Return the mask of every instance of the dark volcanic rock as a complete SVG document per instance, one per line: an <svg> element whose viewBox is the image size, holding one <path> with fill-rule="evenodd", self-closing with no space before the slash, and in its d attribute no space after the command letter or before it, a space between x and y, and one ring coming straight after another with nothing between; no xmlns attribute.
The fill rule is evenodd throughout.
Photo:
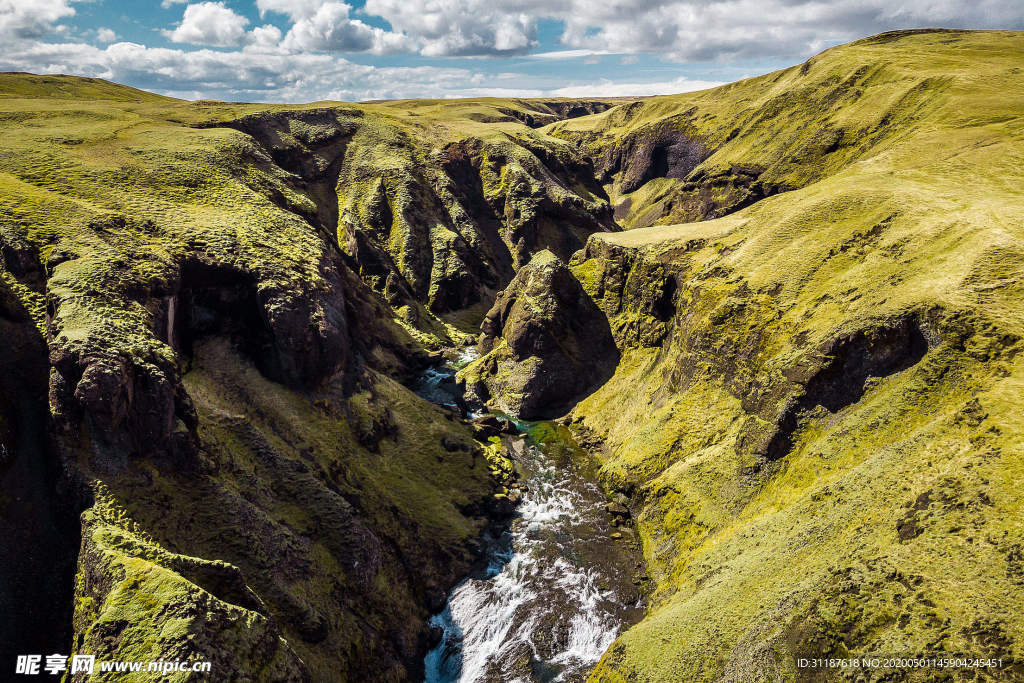
<svg viewBox="0 0 1024 683"><path fill-rule="evenodd" d="M38 269L25 259L20 281L8 263L0 265L0 339L4 340L0 357L0 548L0 615L0 658L10 662L20 653L57 651L71 640L71 592L75 573L76 515L66 497L59 494L56 482L60 470L50 437L46 389L49 370L46 345L41 332L9 283L17 281L24 285ZM10 256L4 239L0 235L0 250L5 260Z"/></svg>
<svg viewBox="0 0 1024 683"><path fill-rule="evenodd" d="M598 170L606 183L615 173L621 173L619 180L619 192L630 193L654 178L684 179L701 163L714 152L700 140L690 137L670 121L661 124L644 127L624 138L621 143L609 149L598 163Z"/></svg>
<svg viewBox="0 0 1024 683"><path fill-rule="evenodd" d="M479 344L483 357L464 371L463 378L470 391L512 415L527 419L551 418L565 413L580 399L611 377L619 357L607 320L564 263L547 251L538 254L515 277L485 317Z"/></svg>
<svg viewBox="0 0 1024 683"><path fill-rule="evenodd" d="M336 258L325 255L318 269L322 284L302 292L261 279L260 274L194 258L187 260L181 268L179 286L167 305L166 330L157 330L175 351L190 355L192 343L198 338L222 334L236 341L255 362L265 375L288 386L304 388L315 387L349 365L351 346L347 307L350 293L359 288L354 278Z"/></svg>
<svg viewBox="0 0 1024 683"><path fill-rule="evenodd" d="M355 136L339 172L339 240L356 263L360 276L394 306L424 307L436 315L492 302L494 293L512 278L516 270L545 248L565 260L583 246L591 233L618 230L605 190L596 180L592 162L573 147L526 135L496 139L470 137L452 141L435 150L431 139L428 153L417 138L369 127ZM390 159L402 161L386 172L380 171L378 158L386 152ZM422 325L428 316L407 321Z"/></svg>
<svg viewBox="0 0 1024 683"><path fill-rule="evenodd" d="M471 423L476 433L480 434L485 438L491 436L498 436L502 434L512 435L520 432L513 423L507 419L497 417L493 415L486 415L482 417L474 419Z"/></svg>

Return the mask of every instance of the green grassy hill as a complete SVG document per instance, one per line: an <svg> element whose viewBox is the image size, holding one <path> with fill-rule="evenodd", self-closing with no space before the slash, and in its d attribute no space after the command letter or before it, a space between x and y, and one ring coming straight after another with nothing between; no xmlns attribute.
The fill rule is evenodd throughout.
<svg viewBox="0 0 1024 683"><path fill-rule="evenodd" d="M5 72L0 74L0 97L14 99L48 99L82 101L107 101L129 103L163 103L168 104L181 101L172 98L99 79L59 75L40 75L25 73Z"/></svg>
<svg viewBox="0 0 1024 683"><path fill-rule="evenodd" d="M48 549L4 564L0 605L9 616L3 640L17 652L85 650L103 659L155 660L173 653L210 659L223 677L268 680L372 676L390 681L415 676L427 645L426 618L475 558L495 485L469 429L399 384L426 361L425 349L410 333L430 342L449 333L431 313L411 325L360 279L375 284L337 224L364 196L342 174L384 177L392 166L388 140L409 154L423 155L421 139L455 127L464 135L490 135L489 120L504 134L534 135L520 117L554 117L552 105L509 101L460 102L417 113L419 105L323 103L298 107L179 101L92 79L0 74L0 313L7 336L5 394L0 410L3 540L11 547L29 542ZM399 279L407 271L389 261L407 247L382 241L365 246L380 250ZM431 286L414 290L400 303L425 311ZM402 167L394 173L419 180L434 171ZM406 191L420 198L435 190L408 181Z"/></svg>
<svg viewBox="0 0 1024 683"><path fill-rule="evenodd" d="M603 476L611 487L631 494L656 592L645 621L624 633L605 655L593 680L783 680L827 677L794 667L795 658L857 655L1000 654L1009 661L1001 678L1024 676L1021 479L1024 475L1024 367L1020 353L1024 336L1024 34L946 31L887 34L826 51L800 66L699 93L654 99L551 128L607 160L605 181L625 225L656 225L591 239L573 269L608 317L624 356L614 378L575 408L575 420L604 443ZM678 164L659 176L643 167L657 157L660 144ZM940 671L901 671L884 679L946 680ZM695 157L672 153L671 146L701 148ZM731 215L706 222L674 224L727 212Z"/></svg>
<svg viewBox="0 0 1024 683"><path fill-rule="evenodd" d="M259 680L404 679L417 676L429 638L424 621L475 559L497 485L467 425L404 387L438 346L469 341L494 300L521 301L513 316L524 353L561 346L576 363L592 329L615 337L607 356L616 373L570 413L581 443L595 447L607 489L628 496L653 585L650 613L609 648L592 680L777 680L842 678L794 668L796 657L964 654L1004 656L1004 678L1024 677L1024 538L1020 481L1024 474L1024 33L922 31L885 34L828 50L799 66L703 92L633 101L497 99L270 105L175 100L92 79L0 73L0 330L8 344L0 358L0 545L41 549L0 563L1 638L18 652L78 650L109 659L211 658L227 678ZM515 274L536 257L563 285L558 297L517 289L543 280ZM547 315L587 310L586 325L534 326ZM879 672L877 679L944 680L945 671ZM488 345L502 349L505 315L487 315ZM466 370L486 386L487 358Z"/></svg>
<svg viewBox="0 0 1024 683"><path fill-rule="evenodd" d="M868 157L877 157L904 144L909 134L921 142L911 147L919 156L928 135L942 136L943 145L971 145L980 131L1011 130L1017 115L1019 35L1012 32L921 31L884 34L825 51L799 66L697 93L651 98L593 116L550 125L551 134L580 142L594 162L616 205L616 216L626 228L713 218L780 191L799 188L835 174Z"/></svg>

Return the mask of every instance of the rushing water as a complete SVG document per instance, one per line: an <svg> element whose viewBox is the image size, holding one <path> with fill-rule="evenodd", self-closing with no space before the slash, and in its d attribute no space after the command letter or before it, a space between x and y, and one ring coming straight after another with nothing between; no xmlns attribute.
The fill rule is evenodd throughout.
<svg viewBox="0 0 1024 683"><path fill-rule="evenodd" d="M431 402L455 408L467 409L455 382L455 373L460 369L477 358L479 354L475 347L466 347L452 354L452 358L427 368L421 373L417 382L413 388L418 395ZM478 415L470 412L467 417L472 418Z"/></svg>
<svg viewBox="0 0 1024 683"><path fill-rule="evenodd" d="M642 613L641 592L634 583L640 566L631 528L615 528L605 508L606 498L594 481L594 468L589 456L577 447L567 429L553 423L518 423L526 435L506 438L506 446L519 467L526 491L508 530L488 543L487 564L454 588L443 611L431 620L443 633L440 644L428 653L425 662L426 682L521 681L578 681L586 676L623 627L638 620ZM457 398L448 395L452 365L435 367L416 390L439 403L456 404ZM445 386L445 390L431 395L430 387ZM619 541L611 537L614 532L623 535Z"/></svg>

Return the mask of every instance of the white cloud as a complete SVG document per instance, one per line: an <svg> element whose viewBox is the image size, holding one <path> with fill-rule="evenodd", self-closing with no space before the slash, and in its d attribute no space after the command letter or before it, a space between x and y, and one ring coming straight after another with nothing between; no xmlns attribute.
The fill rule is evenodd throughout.
<svg viewBox="0 0 1024 683"><path fill-rule="evenodd" d="M566 50L553 51L538 53L532 53L525 56L531 59L562 60L600 56L606 55L611 53L605 50L581 49L570 49Z"/></svg>
<svg viewBox="0 0 1024 683"><path fill-rule="evenodd" d="M796 58L808 56L827 46L887 30L925 26L948 26L982 28L1003 28L1024 27L1024 5L1004 0L978 0L969 4L956 0L741 0L619 0L609 3L580 0L551 0L545 15L564 20L565 30L561 40L569 47L599 49L622 53L655 53L677 61L702 61L735 58L773 57ZM493 0L513 4L512 0Z"/></svg>
<svg viewBox="0 0 1024 683"><path fill-rule="evenodd" d="M826 46L891 29L927 26L951 26L967 28L1024 28L1024 4L1007 0L976 0L968 4L959 0L844 0L617 0L611 3L586 0L367 0L364 12L385 18L395 30L421 42L421 53L428 56L521 54L536 43L538 22L545 19L563 22L562 44L572 48L624 54L651 53L682 62L755 57L801 58L816 52ZM285 4L285 0L257 0L262 4ZM318 1L304 0L304 6Z"/></svg>
<svg viewBox="0 0 1024 683"><path fill-rule="evenodd" d="M329 0L256 0L256 5L262 18L269 12L276 12L290 17L293 21L297 21L315 14L318 9Z"/></svg>
<svg viewBox="0 0 1024 683"><path fill-rule="evenodd" d="M70 5L70 0L0 0L0 39L9 40L24 38L40 37L55 30L54 24L61 19L73 16L76 12Z"/></svg>
<svg viewBox="0 0 1024 683"><path fill-rule="evenodd" d="M358 64L330 54L295 53L253 44L239 50L227 51L207 49L189 50L150 47L125 41L102 48L81 43L46 43L23 41L0 54L0 69L49 73L70 73L107 79L178 97L277 102L306 102L318 100L357 101L375 99L433 98L487 96L547 97L556 96L598 97L603 96L665 94L710 87L718 83L679 79L657 83L617 83L607 80L592 84L582 83L556 88L537 87L528 75L515 73L486 74L461 68L420 67L380 67Z"/></svg>
<svg viewBox="0 0 1024 683"><path fill-rule="evenodd" d="M74 0L0 0L0 69L99 76L168 94L259 101L351 100L496 94L528 96L601 96L664 94L714 86L714 82L661 76L662 81L646 82L622 67L642 53L688 62L750 57L797 59L836 43L893 28L936 24L972 28L1024 28L1024 7L1004 0L976 0L969 4L954 0L857 0L617 0L613 3L588 0L368 0L362 11L341 0L253 0L260 14L288 21L283 30L271 24L255 27L221 1L187 3L180 24L164 34L176 41L229 49L168 49L121 42L105 46L69 42L71 35L94 35L100 44L117 39L110 29L76 33L64 21L74 15ZM336 55L341 51L380 54L406 51L430 56L465 55L524 55L536 60L525 73L492 73L498 69L485 68L381 67L353 63ZM605 80L585 82L558 74L573 73L557 61L598 59L605 55L618 55ZM563 21L562 50L528 54L537 44L537 25L546 20ZM389 22L390 29L373 25L372 15Z"/></svg>
<svg viewBox="0 0 1024 683"><path fill-rule="evenodd" d="M49 43L22 41L0 53L0 70L29 71L40 73L68 73L101 78L175 96L273 102L304 102L326 99L353 101L369 99L392 99L410 97L444 97L453 90L482 79L467 69L428 67L379 67L357 64L333 55L289 52L253 44L240 50L226 51L206 49L190 50L151 47L129 42L116 43L103 48L81 43Z"/></svg>
<svg viewBox="0 0 1024 683"><path fill-rule="evenodd" d="M359 20L350 18L351 6L341 2L323 2L310 13L305 5L299 4L292 8L298 18L285 37L281 45L287 49L303 51L346 52L368 52L383 54L415 50L415 45L405 36L389 32L377 27L371 27Z"/></svg>
<svg viewBox="0 0 1024 683"><path fill-rule="evenodd" d="M97 41L104 43L113 43L117 38L116 32L111 29L103 27L96 30Z"/></svg>
<svg viewBox="0 0 1024 683"><path fill-rule="evenodd" d="M186 5L182 22L173 30L161 32L173 42L222 47L236 47L247 41L246 25L249 23L248 19L234 12L222 2L203 2Z"/></svg>
<svg viewBox="0 0 1024 683"><path fill-rule="evenodd" d="M543 14L535 0L425 0L415 3L404 0L367 0L364 11L369 14L379 16L389 22L393 29L406 34L421 44L421 54L428 56L454 56L522 54L537 43L537 19Z"/></svg>
<svg viewBox="0 0 1024 683"><path fill-rule="evenodd" d="M1024 6L1005 0L977 0L969 4L958 0L768 0L617 0L613 3L590 0L367 0L359 16L348 2L337 0L254 0L261 16L276 12L291 22L282 43L290 50L385 53L416 52L428 57L526 55L538 42L537 24L544 20L560 21L564 27L560 39L568 50L541 53L540 58L565 59L577 56L595 58L605 54L656 54L668 60L685 62L745 58L802 58L833 44L890 29L932 25L971 27L1024 27ZM174 33L195 43L203 31L186 31L185 22ZM391 31L367 23L366 17L377 17L389 23ZM232 24L228 36L238 41L245 28ZM206 39L205 44L228 45L223 35L219 44Z"/></svg>
<svg viewBox="0 0 1024 683"><path fill-rule="evenodd" d="M253 29L250 33L249 38L251 43L258 46L271 47L278 45L281 41L282 35L281 31L275 26L268 24Z"/></svg>
<svg viewBox="0 0 1024 683"><path fill-rule="evenodd" d="M171 7L175 4L186 4L189 0L162 0L161 6L166 9Z"/></svg>
<svg viewBox="0 0 1024 683"><path fill-rule="evenodd" d="M617 82L605 79L595 83L570 85L546 91L546 96L570 97L608 97L645 96L675 94L700 90L716 87L724 83L717 81L692 80L685 77L681 77L670 81L650 82Z"/></svg>

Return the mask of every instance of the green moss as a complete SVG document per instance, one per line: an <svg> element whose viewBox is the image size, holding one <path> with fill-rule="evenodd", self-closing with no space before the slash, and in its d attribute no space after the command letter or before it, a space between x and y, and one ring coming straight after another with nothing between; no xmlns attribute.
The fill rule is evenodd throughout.
<svg viewBox="0 0 1024 683"><path fill-rule="evenodd" d="M496 481L502 482L507 486L508 482L515 478L516 470L514 461L509 458L500 438L498 437L490 437L489 441L482 449L492 475Z"/></svg>
<svg viewBox="0 0 1024 683"><path fill-rule="evenodd" d="M218 677L272 680L357 676L369 665L384 680L402 676L382 632L415 643L427 601L417 591L447 588L470 562L468 546L484 522L464 515L513 473L496 441L479 450L467 430L375 370L304 393L269 382L223 339L197 345L190 367L153 331L185 258L201 258L252 275L272 314L328 291L325 234L334 232L407 331L368 353L383 369L404 350L466 342L487 298L534 253L547 249L565 258L587 240L572 270L607 316L623 354L614 378L578 406L575 416L603 442L601 476L609 488L630 493L655 593L647 619L621 635L594 673L595 680L791 680L797 655L1000 651L1021 659L1021 517L1024 278L1020 33L942 32L892 36L828 50L807 64L701 93L661 97L533 131L522 123L556 116L557 102L481 100L278 106L176 101L89 79L0 74L0 229L38 253L46 291L3 271L2 281L59 349L170 385L181 380L198 413L199 456L188 464L99 453L85 432L75 466L95 486L95 504L83 517L82 553L75 589L75 632L83 650L114 659L151 658L171 651L213 657ZM908 320L919 326L930 347L920 362L869 382L849 405L796 412L783 457L768 461L764 449L811 377L829 364L829 344L870 327ZM711 155L687 178L656 178L623 196L617 176L603 190L570 168L584 161L576 142L598 161L654 129L681 132L705 145ZM239 127L242 119L281 122L281 153L302 153L325 175L301 183ZM443 166L466 155L480 195L467 198ZM632 231L595 236L593 217L609 207L607 195ZM775 195L732 215L699 223L673 223L736 208L756 192ZM336 179L322 147L337 134L348 147ZM503 363L486 371L511 387L529 364ZM449 306L445 294L466 290L481 295ZM461 371L470 384L481 376L483 359ZM337 216L323 198L338 194Z"/></svg>
<svg viewBox="0 0 1024 683"><path fill-rule="evenodd" d="M762 164L768 175L797 188L722 219L594 235L573 269L609 318L624 354L614 378L575 409L577 419L604 439L602 476L610 487L633 493L648 569L657 586L648 617L618 638L593 675L595 680L792 680L797 656L998 651L1017 658L1024 629L1014 575L1005 570L1021 536L1008 525L1021 508L1021 496L1007 486L1021 471L1020 398L1008 392L1020 383L1022 253L1019 215L1024 209L1018 170L1005 162L1022 155L1018 98L1024 91L1017 33L912 34L889 43L864 42L827 51L806 70L795 68L707 92L648 100L642 106L555 126L556 134L596 130L608 144L648 123L679 118L690 122L717 150L701 168ZM894 374L870 379L848 405L797 412L789 445L778 460L767 460L760 450L809 378L829 364L828 344L862 330L910 319L920 326L930 346L921 361ZM654 211L667 224L674 218L652 197L682 183L663 179L634 192L634 211ZM668 324L658 321L651 299L670 278L676 283ZM833 133L838 129L864 131L851 138Z"/></svg>
<svg viewBox="0 0 1024 683"><path fill-rule="evenodd" d="M420 638L429 598L453 584L473 559L471 549L485 521L470 515L508 473L509 462L493 452L484 464L469 431L382 373L404 371L402 355L469 340L480 307L444 319L430 310L431 297L394 301L404 333L384 320L387 309L343 270L341 285L329 281L333 249L325 200L276 163L254 138L234 128L243 117L265 120L281 113L283 140L291 149L317 149L343 128L355 130L348 150L355 167L351 188L372 195L378 183L397 218L382 226L384 243L393 238L403 275L415 280L417 257L471 238L434 195L429 156L439 129L471 124L449 139L490 130L491 124L461 118L506 107L508 101L438 104L431 118L390 105L289 107L183 102L84 79L1 75L0 85L0 231L38 255L46 293L4 271L0 277L60 353L63 363L101 366L130 389L110 398L110 430L132 431L121 422L135 400L180 384L198 415L198 456L181 463L148 442L134 452L98 444L105 425L88 426L69 438L68 464L95 487L95 504L83 518L83 542L76 595L75 633L83 651L110 659L154 659L169 653L209 654L219 677L295 681L307 669L315 680L371 670L384 681L405 675L396 652L405 658ZM369 366L308 394L268 381L223 337L193 348L188 358L160 332L185 262L198 259L251 277L267 318L286 314L321 296L343 296L348 308L366 306L363 334ZM59 385L53 410L60 424L77 425L76 376L62 364L70 386ZM350 201L341 185L338 235L346 240L345 219L367 220L366 207ZM438 212L410 242L410 216L431 202ZM301 113L333 112L337 127L302 118ZM154 407L155 414L173 406L180 431L189 412L177 404ZM438 274L458 272L459 261L438 259ZM503 120L493 125L520 132L526 126ZM360 169L381 180L362 182Z"/></svg>

